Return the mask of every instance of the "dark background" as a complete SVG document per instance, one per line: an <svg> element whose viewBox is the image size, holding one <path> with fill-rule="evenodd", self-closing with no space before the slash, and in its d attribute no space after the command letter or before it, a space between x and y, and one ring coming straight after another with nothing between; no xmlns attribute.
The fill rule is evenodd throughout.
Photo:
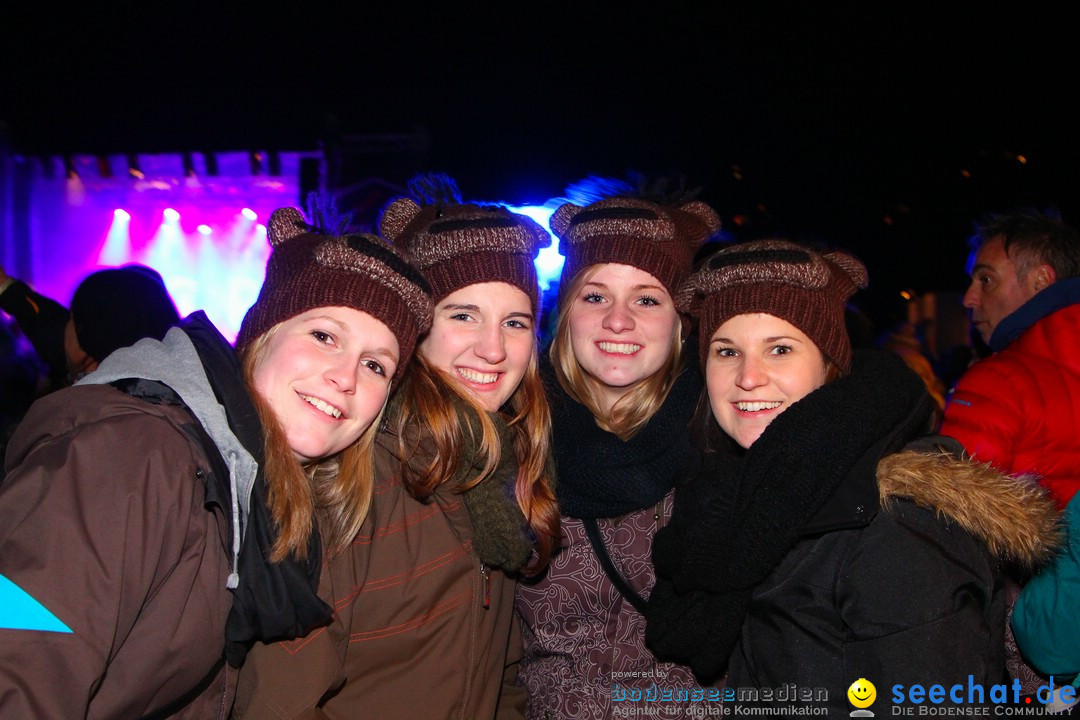
<svg viewBox="0 0 1080 720"><path fill-rule="evenodd" d="M847 246L870 266L872 291L963 289L967 237L975 216L1023 205L1058 208L1075 221L1080 183L1076 112L1076 24L1066 5L991 10L985 4L922 11L905 2L845 9L776 3L683 5L625 2L616 7L581 4L386 4L168 3L139 1L65 8L43 4L4 10L0 112L10 150L20 155L318 148L348 134L422 132L431 140L423 164L455 175L467 198L541 203L587 174L683 174L719 212L736 238L778 233Z"/></svg>

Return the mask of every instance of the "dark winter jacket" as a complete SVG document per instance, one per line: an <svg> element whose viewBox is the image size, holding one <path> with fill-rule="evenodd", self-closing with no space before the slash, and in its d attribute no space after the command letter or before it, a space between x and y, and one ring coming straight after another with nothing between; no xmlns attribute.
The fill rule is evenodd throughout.
<svg viewBox="0 0 1080 720"><path fill-rule="evenodd" d="M34 291L22 281L14 280L0 295L0 309L12 316L25 336L29 339L38 355L50 367L50 377L56 381L57 386L62 385L68 371L64 348L64 339L65 327L70 316L68 309L53 300Z"/></svg>
<svg viewBox="0 0 1080 720"><path fill-rule="evenodd" d="M679 497L672 532L658 539L654 558L661 577L650 608L650 639L659 652L691 663L703 676L729 670L728 688L779 688L793 682L798 688L823 689L834 717L851 710L845 691L857 679L866 678L877 686L879 701L869 710L887 712L890 687L976 682L988 685L1004 681L1005 606L999 569L1002 558L1033 564L1047 557L1056 543L1054 508L1036 484L1010 479L983 465L961 460L946 452L948 440L922 441L899 453L894 448L909 441L930 407L917 378L891 356L857 353L852 377L831 384L795 404L778 417L735 465L713 460ZM727 554L725 549L767 528L756 545L777 547ZM782 495L804 483L806 504L792 510ZM767 492L753 478L776 484ZM814 490L828 488L818 503Z"/></svg>

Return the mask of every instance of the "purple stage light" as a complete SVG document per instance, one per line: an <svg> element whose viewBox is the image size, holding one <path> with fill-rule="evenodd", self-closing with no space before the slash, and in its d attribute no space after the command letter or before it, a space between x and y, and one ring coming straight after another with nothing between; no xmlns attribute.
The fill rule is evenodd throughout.
<svg viewBox="0 0 1080 720"><path fill-rule="evenodd" d="M164 219L168 222L172 223L176 223L180 220L180 216L179 212L172 208L166 208L163 213Z"/></svg>
<svg viewBox="0 0 1080 720"><path fill-rule="evenodd" d="M258 217L257 213L249 208L244 208L241 212L244 218L252 222L256 221Z"/></svg>

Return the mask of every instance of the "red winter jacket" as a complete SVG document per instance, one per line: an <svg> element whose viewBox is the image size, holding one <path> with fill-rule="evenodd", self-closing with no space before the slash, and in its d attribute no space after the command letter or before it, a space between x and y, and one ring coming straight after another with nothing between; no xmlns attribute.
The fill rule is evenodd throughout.
<svg viewBox="0 0 1080 720"><path fill-rule="evenodd" d="M947 406L941 433L958 439L976 459L989 462L1008 474L1036 474L1062 509L1080 487L1080 321L1080 304L1072 304L1037 320L998 354L977 363L962 377Z"/></svg>

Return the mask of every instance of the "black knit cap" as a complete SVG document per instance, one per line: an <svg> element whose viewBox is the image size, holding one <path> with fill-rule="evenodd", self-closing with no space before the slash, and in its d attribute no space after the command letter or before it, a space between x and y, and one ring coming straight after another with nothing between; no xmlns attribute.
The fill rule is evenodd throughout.
<svg viewBox="0 0 1080 720"><path fill-rule="evenodd" d="M280 208L272 214L268 227L268 239L273 249L259 297L246 314L236 341L237 350L242 352L247 345L275 325L312 309L323 307L349 307L368 314L384 323L399 341L400 356L395 378L399 377L412 353L418 336L430 327L432 312L430 285L405 253L373 234L326 235L314 232L296 208Z"/></svg>
<svg viewBox="0 0 1080 720"><path fill-rule="evenodd" d="M853 256L837 251L822 253L785 240L761 240L725 247L714 255L685 282L676 297L676 303L680 310L700 319L700 362L704 372L711 337L730 318L743 314L764 313L786 320L806 334L829 360L835 363L844 375L851 369L851 347L844 321L844 308L847 300L859 289L867 287L868 278L865 266Z"/></svg>
<svg viewBox="0 0 1080 720"><path fill-rule="evenodd" d="M448 184L442 199L432 202L425 198L399 197L384 209L379 221L379 231L386 239L407 249L430 282L435 303L461 288L480 283L504 282L522 290L530 299L535 314L538 303L538 283L534 261L539 250L551 245L550 234L531 218L513 212L503 206L462 203L451 178L436 175L420 177Z"/></svg>
<svg viewBox="0 0 1080 720"><path fill-rule="evenodd" d="M170 327L179 322L179 316L160 275L154 270L143 265L131 264L122 267L102 270L89 275L77 288L71 301L71 315L79 345L93 359L100 362L117 349L129 346L144 338L162 339Z"/></svg>
<svg viewBox="0 0 1080 720"><path fill-rule="evenodd" d="M698 200L675 206L661 205L644 199L614 196L582 207L569 202L561 206L551 215L550 226L560 240L560 251L566 258L562 274L562 287L568 287L570 280L586 267L602 263L618 263L636 267L656 277L673 296L691 269L695 253L708 237L720 228L720 219L711 207Z"/></svg>

